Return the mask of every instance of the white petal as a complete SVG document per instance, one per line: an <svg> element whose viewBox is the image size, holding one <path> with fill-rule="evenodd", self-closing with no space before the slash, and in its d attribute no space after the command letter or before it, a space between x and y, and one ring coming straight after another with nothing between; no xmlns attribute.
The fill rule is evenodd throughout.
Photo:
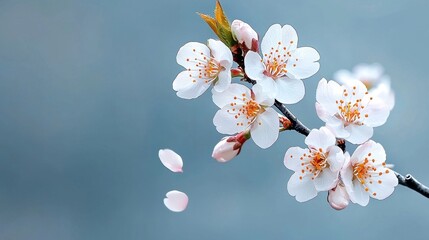
<svg viewBox="0 0 429 240"><path fill-rule="evenodd" d="M172 190L174 191L171 191L166 194L166 198L164 198L164 203L166 207L170 210L174 212L181 212L185 210L187 206L189 201L188 196L184 193L176 190Z"/></svg>
<svg viewBox="0 0 429 240"><path fill-rule="evenodd" d="M384 168L377 169L377 172L382 172L383 174L374 178L373 183L368 185L369 188L371 193L371 197L376 198L374 199L382 200L388 197L393 193L394 189L394 187L398 185L398 180L394 172L385 168ZM386 170L388 170L388 173L386 173Z"/></svg>
<svg viewBox="0 0 429 240"><path fill-rule="evenodd" d="M198 81L190 85L186 88L179 89L177 93L177 96L184 99L192 99L196 98L200 96L209 88L211 84L207 83L205 83L202 81Z"/></svg>
<svg viewBox="0 0 429 240"><path fill-rule="evenodd" d="M300 174L299 172L295 172L288 181L287 188L290 195L295 197L298 202L304 202L309 200L317 196L317 191L315 187L313 182L310 177L304 177L300 180Z"/></svg>
<svg viewBox="0 0 429 240"><path fill-rule="evenodd" d="M193 81L197 79L191 75L189 71L183 71L179 73L173 82L172 86L175 91L179 91L184 89L188 89L192 87L193 85L197 84L197 83Z"/></svg>
<svg viewBox="0 0 429 240"><path fill-rule="evenodd" d="M308 149L303 149L299 147L292 147L288 149L284 157L284 163L285 167L291 170L296 172L301 171L302 167L301 162L302 162L301 157L305 157L303 155L308 153L309 152Z"/></svg>
<svg viewBox="0 0 429 240"><path fill-rule="evenodd" d="M262 90L271 96L277 96L277 93L278 91L276 82L271 78L267 77L264 77L264 78L258 81L256 85L258 85L262 86Z"/></svg>
<svg viewBox="0 0 429 240"><path fill-rule="evenodd" d="M221 108L232 103L242 104L242 94L244 94L246 98L250 98L251 97L250 93L250 89L243 85L234 83L235 84L230 84L228 88L224 91L222 92L214 91L212 90L213 95L212 96L213 102L220 108Z"/></svg>
<svg viewBox="0 0 429 240"><path fill-rule="evenodd" d="M348 206L349 202L349 197L345 188L346 187L341 186L341 184L337 184L339 185L335 188L331 190L329 190L328 195L328 201L331 207L337 210L341 210Z"/></svg>
<svg viewBox="0 0 429 240"><path fill-rule="evenodd" d="M222 62L222 66L226 68L227 71L229 71L232 65L233 60L231 51L230 50L225 44L218 40L209 39L208 42L208 46L211 50L211 54L217 62Z"/></svg>
<svg viewBox="0 0 429 240"><path fill-rule="evenodd" d="M339 172L333 172L329 168L322 170L322 171L314 180L314 185L317 191L327 191L333 188L337 185Z"/></svg>
<svg viewBox="0 0 429 240"><path fill-rule="evenodd" d="M270 52L272 47L276 47L278 46L278 42L281 42L282 40L282 35L283 35L281 26L278 24L274 24L268 29L262 40L261 45L261 50L263 54L268 53Z"/></svg>
<svg viewBox="0 0 429 240"><path fill-rule="evenodd" d="M334 145L335 146L329 146L327 150L329 154L327 158L327 162L329 163L330 169L331 171L335 172L340 171L343 166L345 161L345 157L343 152L339 147Z"/></svg>
<svg viewBox="0 0 429 240"><path fill-rule="evenodd" d="M279 132L279 121L278 114L275 110L271 108L267 108L262 114L260 114L252 125L251 132L251 136L255 143L260 147L265 149L269 147L277 140Z"/></svg>
<svg viewBox="0 0 429 240"><path fill-rule="evenodd" d="M290 78L303 79L310 77L316 73L319 69L321 65L317 62L320 58L320 55L314 48L308 47L297 48L294 52L292 52L290 56L286 67L288 71L287 74Z"/></svg>
<svg viewBox="0 0 429 240"><path fill-rule="evenodd" d="M362 113L361 114L366 117L365 118L363 122L367 125L373 127L377 127L382 125L386 122L388 117L390 113L390 106L388 105L386 99L385 101L375 98L373 100L369 102Z"/></svg>
<svg viewBox="0 0 429 240"><path fill-rule="evenodd" d="M320 103L325 110L329 115L333 115L337 113L338 111L338 106L336 103L336 101L341 99L342 90L341 86L337 83L333 81L326 82L328 81L324 78L319 81L319 82L316 93L316 99L318 103Z"/></svg>
<svg viewBox="0 0 429 240"><path fill-rule="evenodd" d="M238 115L238 109L244 105L237 105L233 106L227 105L222 108L222 109L218 110L214 117L213 122L218 132L224 134L234 134L246 130L249 125L248 121L249 121L244 114L242 114ZM243 123L243 125L240 124Z"/></svg>
<svg viewBox="0 0 429 240"><path fill-rule="evenodd" d="M370 140L357 147L353 154L352 155L351 159L353 164L360 163L362 163L367 157L369 160L373 160L375 161L371 164L377 166L382 164L386 159L386 154L384 149L382 145L371 140Z"/></svg>
<svg viewBox="0 0 429 240"><path fill-rule="evenodd" d="M160 149L158 154L159 158L164 166L170 170L174 172L183 172L182 167L183 169L183 162L181 156L169 149Z"/></svg>
<svg viewBox="0 0 429 240"><path fill-rule="evenodd" d="M292 26L288 25L284 25L282 28L282 43L285 47L286 45L286 50L290 52L294 51L297 47L298 41L298 37L296 31Z"/></svg>
<svg viewBox="0 0 429 240"><path fill-rule="evenodd" d="M326 151L328 147L335 145L336 141L335 137L331 131L325 127L323 127L319 129L312 129L309 134L305 139L305 144L309 146L317 149L321 148L325 151Z"/></svg>
<svg viewBox="0 0 429 240"><path fill-rule="evenodd" d="M231 74L230 70L227 71L225 70L219 73L217 82L215 83L214 88L216 91L221 92L225 91L229 86L231 83Z"/></svg>
<svg viewBox="0 0 429 240"><path fill-rule="evenodd" d="M352 124L346 127L345 126L345 130L349 132L351 136L344 138L348 141L353 144L360 144L366 141L372 137L373 133L373 128L365 125L358 125Z"/></svg>
<svg viewBox="0 0 429 240"><path fill-rule="evenodd" d="M201 43L195 42L189 42L180 48L176 57L177 63L186 68L191 68L195 67L195 64L194 60L195 58L200 59L202 55L201 54L202 52L204 57L205 56L210 57L210 49L205 45Z"/></svg>
<svg viewBox="0 0 429 240"><path fill-rule="evenodd" d="M251 51L249 51L246 55L244 61L246 75L251 79L257 81L262 79L266 76L262 73L265 71L265 67L259 54L255 52Z"/></svg>
<svg viewBox="0 0 429 240"><path fill-rule="evenodd" d="M341 120L340 120L335 117L331 117L329 120L331 121L327 121L326 126L328 129L332 131L337 138L347 138L350 136L350 132L345 129L344 125Z"/></svg>
<svg viewBox="0 0 429 240"><path fill-rule="evenodd" d="M277 87L277 91L276 98L279 102L287 104L293 104L298 102L304 97L305 93L305 88L303 83L302 80L296 79L284 78L280 78L275 81L276 87Z"/></svg>
<svg viewBox="0 0 429 240"><path fill-rule="evenodd" d="M268 107L272 106L274 103L274 97L272 93L264 91L263 87L259 84L257 84L252 87L252 90L255 96L255 101L259 104L263 106Z"/></svg>
<svg viewBox="0 0 429 240"><path fill-rule="evenodd" d="M362 206L366 206L369 202L369 193L365 191L365 187L356 179L357 180L352 181L352 190L348 192L350 199L353 203L356 203Z"/></svg>

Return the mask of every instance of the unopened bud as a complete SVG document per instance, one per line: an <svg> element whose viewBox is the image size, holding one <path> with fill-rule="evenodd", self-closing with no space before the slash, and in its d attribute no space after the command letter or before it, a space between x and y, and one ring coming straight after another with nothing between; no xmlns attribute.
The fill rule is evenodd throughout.
<svg viewBox="0 0 429 240"><path fill-rule="evenodd" d="M240 44L244 44L247 48L248 50L257 51L258 43L257 45L258 40L258 36L256 32L246 23L240 20L234 20L231 25L231 29L233 34L233 36ZM256 48L255 50L255 46L256 44Z"/></svg>
<svg viewBox="0 0 429 240"><path fill-rule="evenodd" d="M223 138L214 148L212 155L212 157L218 161L219 162L228 162L240 153L242 146L246 140L250 138L250 134L247 133L247 132L243 132L235 136L231 136Z"/></svg>
<svg viewBox="0 0 429 240"><path fill-rule="evenodd" d="M349 197L344 186L343 187L341 183L339 183L336 188L329 190L327 200L331 207L337 210L341 210L347 207L349 203Z"/></svg>

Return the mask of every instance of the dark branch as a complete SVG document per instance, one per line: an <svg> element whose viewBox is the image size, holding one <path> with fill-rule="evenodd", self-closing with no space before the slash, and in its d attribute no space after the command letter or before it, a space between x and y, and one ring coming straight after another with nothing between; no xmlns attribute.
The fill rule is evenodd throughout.
<svg viewBox="0 0 429 240"><path fill-rule="evenodd" d="M409 188L415 191L428 198L429 198L429 188L426 186L422 184L412 176L409 174L405 175L405 177L400 174L396 172L395 173L398 179L399 184Z"/></svg>

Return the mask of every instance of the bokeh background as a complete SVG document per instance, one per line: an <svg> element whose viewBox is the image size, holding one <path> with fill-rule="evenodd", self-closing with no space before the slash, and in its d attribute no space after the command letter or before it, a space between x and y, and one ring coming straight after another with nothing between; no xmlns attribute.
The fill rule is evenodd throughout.
<svg viewBox="0 0 429 240"><path fill-rule="evenodd" d="M220 164L211 158L212 148L222 136L213 128L212 119L217 109L208 93L193 101L178 99L171 87L172 80L183 69L174 61L178 48L189 41L204 42L215 35L194 12L211 13L214 7L214 0L151 1L135 0L108 1L76 0L0 0L0 240L40 239L46 240L71 239L183 240L248 239L427 239L427 226L429 219L429 200L401 186L385 201L371 200L368 207L353 205L339 212L329 208L324 192L310 202L299 203L286 192L286 183L292 173L283 166L283 155L289 146L304 146L303 136L293 132L282 133L279 141L267 150L262 150L249 140L239 157L226 164ZM412 174L424 183L429 184L427 148L429 111L428 104L429 34L427 26L429 1L359 0L291 1L273 0L223 0L223 5L230 19L241 19L249 23L262 36L272 23L292 24L299 33L299 46L312 46L321 53L321 70L314 76L305 81L307 94L301 102L290 107L299 118L310 127L317 128L322 125L314 111L315 93L318 80L323 77L329 78L340 68L349 69L361 62L380 62L391 77L396 94L397 104L387 124L376 129L373 139L384 144L390 163L394 163L396 171ZM174 174L163 167L157 156L159 148L174 148L184 159L184 174ZM188 209L182 213L171 213L162 203L165 193L174 189L184 191L191 197Z"/></svg>

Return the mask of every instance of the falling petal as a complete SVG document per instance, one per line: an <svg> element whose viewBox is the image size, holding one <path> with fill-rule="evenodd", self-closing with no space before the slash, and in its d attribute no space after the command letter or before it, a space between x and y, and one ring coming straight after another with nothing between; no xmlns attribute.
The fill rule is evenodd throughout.
<svg viewBox="0 0 429 240"><path fill-rule="evenodd" d="M176 190L172 190L166 194L166 198L164 198L164 203L166 207L170 210L174 212L181 212L185 210L188 204L188 196L184 193Z"/></svg>
<svg viewBox="0 0 429 240"><path fill-rule="evenodd" d="M169 149L160 149L159 152L159 157L163 165L170 170L174 172L183 172L182 167L183 169L183 162L181 156Z"/></svg>

